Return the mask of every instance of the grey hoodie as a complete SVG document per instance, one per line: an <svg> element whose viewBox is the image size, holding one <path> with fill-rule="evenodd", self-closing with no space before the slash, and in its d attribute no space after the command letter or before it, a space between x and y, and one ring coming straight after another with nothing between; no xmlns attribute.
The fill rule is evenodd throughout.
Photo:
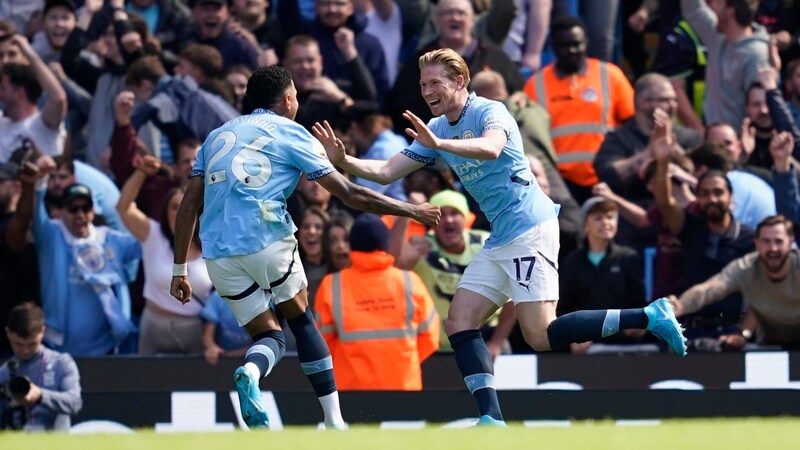
<svg viewBox="0 0 800 450"><path fill-rule="evenodd" d="M757 80L757 68L768 65L769 35L763 27L754 23L752 35L732 43L727 41L724 36L716 31L717 17L703 0L681 0L681 10L684 18L692 27L706 47L708 54L708 61L705 72L705 80L704 119L707 124L723 122L738 128L744 119L747 88Z"/></svg>

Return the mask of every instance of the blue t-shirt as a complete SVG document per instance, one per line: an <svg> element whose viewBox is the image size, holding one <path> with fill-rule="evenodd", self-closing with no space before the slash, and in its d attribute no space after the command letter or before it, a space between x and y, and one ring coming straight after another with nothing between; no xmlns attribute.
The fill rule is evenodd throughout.
<svg viewBox="0 0 800 450"><path fill-rule="evenodd" d="M310 181L329 174L335 170L327 158L324 148L308 131L294 121L259 108L251 114L232 119L211 133L199 151L191 175L205 177L204 210L200 217L200 235L204 258L211 259L252 254L293 233L297 230L287 210L286 199L294 190L302 173L306 173Z"/></svg>
<svg viewBox="0 0 800 450"><path fill-rule="evenodd" d="M508 139L499 157L493 160L468 159L448 152L428 148L415 141L402 153L417 161L433 164L436 157L441 157L456 173L465 189L473 196L491 224L491 234L485 246L489 248L503 246L532 227L557 216L557 207L541 189L531 171L530 166L524 154L520 133L515 121L503 104L470 93L466 104L458 120L451 124L444 115L432 119L427 125L437 137L449 139L468 139L482 136L486 131L498 129L504 131Z"/></svg>
<svg viewBox="0 0 800 450"><path fill-rule="evenodd" d="M733 188L732 199L732 214L736 220L753 229L766 217L776 214L776 208L775 193L772 187L762 179L750 173L733 169L726 174Z"/></svg>
<svg viewBox="0 0 800 450"><path fill-rule="evenodd" d="M214 290L206 301L206 303L200 314L203 319L216 325L215 334L215 341L217 345L226 350L235 350L252 344L252 340L244 328L239 326L236 317L224 299Z"/></svg>

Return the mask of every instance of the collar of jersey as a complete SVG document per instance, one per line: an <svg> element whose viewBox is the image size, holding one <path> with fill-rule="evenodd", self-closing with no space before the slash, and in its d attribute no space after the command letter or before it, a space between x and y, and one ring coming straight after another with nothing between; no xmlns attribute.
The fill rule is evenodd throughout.
<svg viewBox="0 0 800 450"><path fill-rule="evenodd" d="M457 120L449 123L450 126L454 126L456 125L462 120L465 115L468 108L471 102L476 96L475 92L470 92L470 93L464 107L463 108Z"/></svg>
<svg viewBox="0 0 800 450"><path fill-rule="evenodd" d="M276 115L278 114L272 111L272 110L260 108L256 108L251 114L251 115L262 114L267 114Z"/></svg>

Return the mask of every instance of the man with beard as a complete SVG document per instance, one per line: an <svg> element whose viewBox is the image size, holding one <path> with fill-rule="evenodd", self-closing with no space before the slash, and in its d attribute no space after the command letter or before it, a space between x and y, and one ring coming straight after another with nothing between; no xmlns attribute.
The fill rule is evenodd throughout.
<svg viewBox="0 0 800 450"><path fill-rule="evenodd" d="M780 214L765 219L757 226L755 243L756 251L730 262L723 270L706 281L691 288L672 302L678 315L690 314L721 300L736 292L741 293L748 309L735 331L720 335L719 343L725 350L741 350L753 336L758 344L796 347L800 342L800 252L791 245L794 239L792 222Z"/></svg>
<svg viewBox="0 0 800 450"><path fill-rule="evenodd" d="M696 203L682 209L673 195L668 168L671 155L677 152L669 134L662 129L653 148L654 156L657 162L655 177L655 194L656 204L665 224L683 242L684 256L684 286L678 287L680 294L687 288L701 282L718 273L729 263L753 250L753 231L736 220L731 213L732 197L732 186L724 172L717 170L708 170L697 180ZM741 295L733 294L684 318L687 339L697 352L715 348L719 336L734 332L739 322L742 309Z"/></svg>

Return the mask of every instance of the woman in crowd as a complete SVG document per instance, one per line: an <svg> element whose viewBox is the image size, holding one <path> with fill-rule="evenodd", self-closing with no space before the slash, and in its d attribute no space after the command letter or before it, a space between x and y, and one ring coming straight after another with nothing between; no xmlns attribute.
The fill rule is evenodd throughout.
<svg viewBox="0 0 800 450"><path fill-rule="evenodd" d="M125 226L141 242L143 256L145 305L140 322L139 353L145 355L164 353L203 353L203 328L200 316L201 309L212 288L202 255L197 228L189 252L188 264L189 278L193 287L194 301L183 304L178 303L169 293L174 255L173 244L176 214L184 193L183 188L174 188L167 193L159 222L149 218L137 207L135 201L147 177L155 175L160 167L160 161L151 155L134 157L133 164L136 170L123 185L117 209Z"/></svg>

